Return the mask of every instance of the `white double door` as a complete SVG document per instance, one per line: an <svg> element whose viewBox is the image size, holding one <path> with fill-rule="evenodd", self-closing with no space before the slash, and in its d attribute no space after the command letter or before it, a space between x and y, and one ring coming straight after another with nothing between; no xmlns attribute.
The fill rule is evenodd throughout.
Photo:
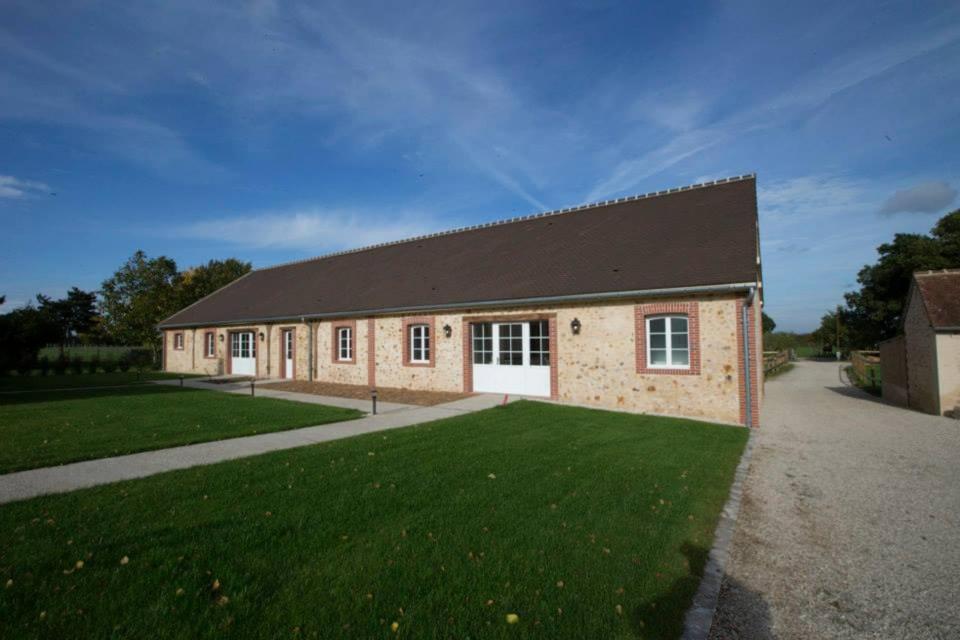
<svg viewBox="0 0 960 640"><path fill-rule="evenodd" d="M235 375L245 375L256 376L256 345L254 337L254 332L236 332L231 334L231 373Z"/></svg>
<svg viewBox="0 0 960 640"><path fill-rule="evenodd" d="M474 391L535 396L550 396L550 368L551 348L547 320L493 323L476 323L471 325L472 336L473 383Z"/></svg>

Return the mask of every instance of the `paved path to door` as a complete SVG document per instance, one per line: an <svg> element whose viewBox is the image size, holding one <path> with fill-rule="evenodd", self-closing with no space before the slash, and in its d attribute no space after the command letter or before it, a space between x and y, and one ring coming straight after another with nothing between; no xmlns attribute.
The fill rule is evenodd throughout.
<svg viewBox="0 0 960 640"><path fill-rule="evenodd" d="M263 453L319 443L362 434L392 429L473 412L492 407L502 402L503 397L496 395L476 395L453 402L429 407L415 407L408 405L395 405L390 411L350 421L197 444L0 475L0 504L47 494L56 493L153 475L158 473L255 455ZM294 394L308 396L313 401L319 397L306 394Z"/></svg>
<svg viewBox="0 0 960 640"><path fill-rule="evenodd" d="M838 381L838 363L802 362L793 370L769 382L730 557L711 638L785 639L850 638L957 638L960 617L960 421L922 414L888 405Z"/></svg>

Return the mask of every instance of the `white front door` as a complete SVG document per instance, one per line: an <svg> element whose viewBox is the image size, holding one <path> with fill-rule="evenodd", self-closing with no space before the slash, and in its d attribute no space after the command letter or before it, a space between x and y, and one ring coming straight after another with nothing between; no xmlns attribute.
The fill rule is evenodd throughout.
<svg viewBox="0 0 960 640"><path fill-rule="evenodd" d="M283 331L283 343L284 365L283 378L294 378L294 332L291 328Z"/></svg>
<svg viewBox="0 0 960 640"><path fill-rule="evenodd" d="M472 324L473 378L474 390L480 392L503 393L536 396L550 396L550 365L551 349L549 339L548 320Z"/></svg>
<svg viewBox="0 0 960 640"><path fill-rule="evenodd" d="M235 375L245 375L256 376L256 346L254 336L254 332L238 332L231 334L231 373Z"/></svg>

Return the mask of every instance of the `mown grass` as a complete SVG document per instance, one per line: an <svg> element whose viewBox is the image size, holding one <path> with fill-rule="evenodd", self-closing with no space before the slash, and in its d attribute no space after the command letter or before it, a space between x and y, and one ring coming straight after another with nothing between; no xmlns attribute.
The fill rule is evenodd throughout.
<svg viewBox="0 0 960 640"><path fill-rule="evenodd" d="M254 398L210 391L151 385L141 385L110 389L0 394L0 473L207 441L328 423L360 417L363 413L353 410L264 398Z"/></svg>
<svg viewBox="0 0 960 640"><path fill-rule="evenodd" d="M0 582L11 582L0 593L0 617L11 637L283 638L374 637L445 638L677 638L685 612L698 585L718 517L747 437L746 429L681 420L630 415L528 402L398 430L373 434L0 507Z"/></svg>
<svg viewBox="0 0 960 640"><path fill-rule="evenodd" d="M155 371L145 371L141 373L134 371L123 372L71 373L42 375L38 372L28 375L11 375L0 377L0 391L22 391L115 386L137 384L153 380L176 379L182 375L186 378L195 377L189 374L178 374ZM4 399L0 397L0 403Z"/></svg>

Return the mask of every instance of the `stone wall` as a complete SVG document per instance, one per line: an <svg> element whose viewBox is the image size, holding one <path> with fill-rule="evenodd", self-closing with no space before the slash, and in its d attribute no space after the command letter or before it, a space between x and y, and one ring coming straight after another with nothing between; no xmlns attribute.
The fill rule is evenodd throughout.
<svg viewBox="0 0 960 640"><path fill-rule="evenodd" d="M907 376L909 387L909 401L911 407L928 413L939 413L939 399L937 388L936 342L934 333L927 318L919 292L914 288L908 306L904 324Z"/></svg>
<svg viewBox="0 0 960 640"><path fill-rule="evenodd" d="M412 316L395 316L249 326L256 334L259 377L276 378L281 375L282 329L289 326L296 330L296 379L309 380L312 331L313 378L320 381L444 391L470 390L470 358L464 351L470 318L549 316L554 323L555 394L560 401L628 411L682 416L742 424L745 417L741 404L744 383L742 379L742 340L738 310L742 298L730 295L556 306L470 311ZM699 327L699 374L645 371L638 363L637 340L639 304L696 305ZM167 371L208 373L227 372L228 329L220 328L217 335L218 358L203 360L201 350L191 359L192 329L185 330L185 351L172 351L172 332L167 332ZM431 361L426 364L409 363L404 356L409 324L413 322L431 325ZM334 360L334 327L345 322L354 329L354 358L348 364ZM752 347L756 353L753 380L757 406L763 390L757 373L762 365L759 304L755 303ZM580 334L574 335L570 326L575 317L581 324ZM202 349L202 329L197 329L197 349ZM372 361L370 331L373 335Z"/></svg>
<svg viewBox="0 0 960 640"><path fill-rule="evenodd" d="M941 333L936 336L939 386L940 402L940 412L956 418L960 418L960 333L954 332L952 333Z"/></svg>
<svg viewBox="0 0 960 640"><path fill-rule="evenodd" d="M882 375L882 397L887 401L900 406L908 406L907 376L905 342L903 335L893 338L880 343L880 360Z"/></svg>

